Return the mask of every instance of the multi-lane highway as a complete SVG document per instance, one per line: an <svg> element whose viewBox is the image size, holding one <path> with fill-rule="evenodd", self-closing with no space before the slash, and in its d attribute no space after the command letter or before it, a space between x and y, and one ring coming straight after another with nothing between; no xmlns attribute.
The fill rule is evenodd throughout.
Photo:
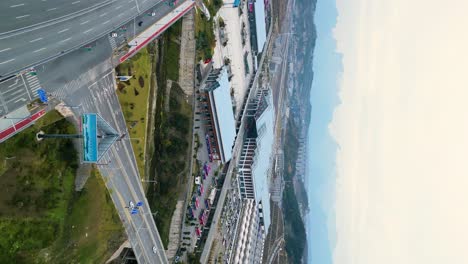
<svg viewBox="0 0 468 264"><path fill-rule="evenodd" d="M112 38L109 34L92 42L92 47L91 51L84 49L76 49L71 52L35 67L38 73L39 80L32 82L31 87L28 85L23 85L23 78L26 82L30 79L35 77L27 73L21 74L14 78L2 81L0 81L0 116L8 113L17 109L32 99L37 98L37 88L42 86L47 88L48 91L53 91L57 89L64 89L79 82L76 78L82 70L91 68L108 59L112 56L112 49L115 49L117 45L132 39L151 25L158 21L167 14L174 9L165 2L160 2L154 7L150 7L149 11L145 11L140 15L132 19L117 30L118 34L118 38ZM14 100L8 100L2 95L13 88L9 86L16 82L18 86L15 90L17 93ZM30 90L21 89L23 92L16 91L24 86ZM105 71L102 70L95 73L97 76ZM179 7L184 1L179 1ZM114 63L120 63L117 58ZM142 22L142 26L138 26L139 22ZM0 46L4 44L0 39ZM3 53L0 52L0 59ZM6 67L10 70L14 69Z"/></svg>
<svg viewBox="0 0 468 264"><path fill-rule="evenodd" d="M139 263L167 263L165 252L143 190L138 174L135 157L131 145L130 140L124 138L123 140L116 142L107 154L100 161L98 166L125 228L131 244ZM84 113L97 113L121 134L128 133L126 125L115 90L115 77L113 69L110 69L108 73L96 80L89 75L87 78L83 77L82 81L87 84L77 89L73 89L67 90L59 96L67 105L81 106L76 113L78 115ZM143 201L143 206L139 208L139 213L135 215L130 214L129 204L131 200L135 204L139 201ZM152 247L156 247L155 252Z"/></svg>
<svg viewBox="0 0 468 264"><path fill-rule="evenodd" d="M94 3L89 0L70 0L66 1L52 0L43 1L33 0L8 0L1 1L0 12L0 18L8 23L2 23L0 37L0 78L37 64L60 56L66 53L89 43L115 30L141 14L147 13L157 18L170 11L173 7L169 6L166 1L160 0L111 0Z"/></svg>
<svg viewBox="0 0 468 264"><path fill-rule="evenodd" d="M79 106L77 114L94 112L99 114L120 133L128 133L123 115L115 91L115 81L114 68L119 61L112 52L116 47L115 39L106 35L122 25L127 29L118 32L126 39L130 40L151 25L165 17L179 17L180 13L173 14L173 10L189 0L179 2L178 6L171 6L160 0L116 0L103 2L105 6L83 11L83 6L69 7L64 13L41 17L27 16L29 22L20 22L14 25L2 25L0 35L0 74L14 72L23 67L35 64L36 75L22 73L0 82L0 116L12 111L37 97L37 89L42 88L68 105ZM129 140L124 139L115 144L100 162L99 168L126 230L128 237L139 263L167 263L166 255L141 184L134 154ZM37 6L47 2L40 8L57 8L49 12L63 8L63 4L57 0L18 1L6 0L1 4L0 16L11 18L18 16L19 8L25 8L33 1ZM135 202L142 201L143 205L137 215L131 215L128 208L130 201ZM93 40L92 50L75 49L74 45L86 44ZM62 17L72 12L81 12L79 16ZM77 5L76 0L69 0L67 5ZM68 48L69 52L60 53L63 48ZM90 1L80 0L90 5Z"/></svg>

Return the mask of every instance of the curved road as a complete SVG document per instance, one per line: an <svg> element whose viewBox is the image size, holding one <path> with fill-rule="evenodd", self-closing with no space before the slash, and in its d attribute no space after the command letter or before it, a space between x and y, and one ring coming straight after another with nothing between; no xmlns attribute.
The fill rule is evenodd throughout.
<svg viewBox="0 0 468 264"><path fill-rule="evenodd" d="M2 23L0 37L0 77L3 77L52 58L57 57L72 50L85 45L110 32L147 10L148 14L155 12L157 16L170 8L163 0L108 0L94 3L90 0L69 0L65 2L58 0L22 0L16 1L8 0L0 4L0 18L7 23Z"/></svg>

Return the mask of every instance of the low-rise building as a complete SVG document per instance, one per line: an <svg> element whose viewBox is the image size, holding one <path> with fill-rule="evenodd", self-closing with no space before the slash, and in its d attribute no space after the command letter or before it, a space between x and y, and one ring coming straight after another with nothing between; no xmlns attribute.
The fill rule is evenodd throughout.
<svg viewBox="0 0 468 264"><path fill-rule="evenodd" d="M239 192L244 204L244 209L240 219L236 250L232 260L235 263L261 263L263 252L263 247L270 223L270 200L269 185L272 169L273 160L274 126L274 108L271 95L269 94L269 90L261 89L254 100L250 102L247 111L247 129L246 136L237 168Z"/></svg>
<svg viewBox="0 0 468 264"><path fill-rule="evenodd" d="M207 143L210 159L214 160L218 160L222 163L225 163L231 159L232 149L236 135L235 123L232 99L230 93L231 86L229 80L227 69L224 67L220 69L213 69L208 75L200 87L200 95L199 100L204 101L204 110L202 118L205 122L206 135L205 139Z"/></svg>

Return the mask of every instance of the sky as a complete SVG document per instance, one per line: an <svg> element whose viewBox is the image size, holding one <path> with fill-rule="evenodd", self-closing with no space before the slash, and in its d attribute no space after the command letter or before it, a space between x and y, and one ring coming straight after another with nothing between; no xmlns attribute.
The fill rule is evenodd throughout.
<svg viewBox="0 0 468 264"><path fill-rule="evenodd" d="M334 111L328 131L337 145L334 173L334 205L327 204L334 209L334 217L328 217L328 226L334 226L335 234L328 234L331 239L332 262L337 264L436 263L468 263L468 113L466 109L468 97L468 1L402 0L336 0L337 20L332 32L336 46L335 52L341 55L341 69L335 68L339 102Z"/></svg>
<svg viewBox="0 0 468 264"><path fill-rule="evenodd" d="M308 163L306 179L307 192L309 197L309 214L305 222L307 232L308 252L308 263L314 263L327 264L332 263L332 255L335 242L335 223L334 219L336 159L337 144L330 134L329 126L332 121L334 111L339 103L338 92L338 78L342 70L342 55L336 52L336 42L334 38L333 31L336 24L337 12L334 0L318 0L314 17L317 33L317 37L314 51L313 64L314 75L310 95L311 109L311 120L308 135Z"/></svg>
<svg viewBox="0 0 468 264"><path fill-rule="evenodd" d="M309 243L309 263L365 264L408 263L468 263L468 112L464 106L468 104L468 1L456 0L441 1L429 0L319 0L315 16L318 32L314 63L314 82L312 88L312 118L309 133L309 174L308 186L312 208L307 223Z"/></svg>

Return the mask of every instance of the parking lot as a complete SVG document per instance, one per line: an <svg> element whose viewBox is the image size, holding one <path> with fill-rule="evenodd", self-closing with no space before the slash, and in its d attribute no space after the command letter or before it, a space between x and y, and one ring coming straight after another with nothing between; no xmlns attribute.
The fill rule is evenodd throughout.
<svg viewBox="0 0 468 264"><path fill-rule="evenodd" d="M186 252L194 252L199 246L202 237L206 235L211 223L210 218L211 209L217 204L215 198L217 193L216 186L220 187L220 179L222 167L219 161L210 158L208 147L208 142L207 135L209 132L206 127L208 121L206 117L205 110L203 106L203 102L199 100L195 100L195 109L194 132L195 142L194 146L196 158L194 160L194 166L192 179L193 183L193 187L189 196L190 200L185 209L185 219L182 230L182 238L179 253L178 255L184 256Z"/></svg>

